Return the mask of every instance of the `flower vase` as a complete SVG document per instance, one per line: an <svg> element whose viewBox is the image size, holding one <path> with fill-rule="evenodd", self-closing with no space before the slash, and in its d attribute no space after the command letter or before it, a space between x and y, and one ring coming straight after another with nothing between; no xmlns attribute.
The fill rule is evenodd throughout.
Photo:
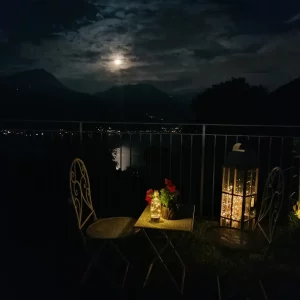
<svg viewBox="0 0 300 300"><path fill-rule="evenodd" d="M161 214L162 218L166 219L167 220L174 220L176 216L176 209L172 208L167 208L169 207L162 206L161 210Z"/></svg>
<svg viewBox="0 0 300 300"><path fill-rule="evenodd" d="M155 191L154 194L154 196L151 202L150 209L151 221L155 222L159 222L161 215L161 204L160 200L158 196L158 192Z"/></svg>

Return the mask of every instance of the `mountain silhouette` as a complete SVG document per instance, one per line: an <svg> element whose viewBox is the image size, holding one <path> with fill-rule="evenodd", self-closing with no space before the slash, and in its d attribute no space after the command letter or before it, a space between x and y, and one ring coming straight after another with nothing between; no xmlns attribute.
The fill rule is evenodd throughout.
<svg viewBox="0 0 300 300"><path fill-rule="evenodd" d="M40 90L53 88L55 89L66 90L67 88L58 80L51 74L46 71L42 69L36 69L34 70L24 71L5 77L0 78L0 84L12 89L12 88L19 89L19 91L24 90L31 90L29 89Z"/></svg>
<svg viewBox="0 0 300 300"><path fill-rule="evenodd" d="M298 108L300 103L300 77L299 77L284 85L276 89L276 90L269 94L268 100L269 104L269 113L272 113L273 117L273 122L282 123L289 125L300 125L299 110Z"/></svg>
<svg viewBox="0 0 300 300"><path fill-rule="evenodd" d="M265 125L269 124L278 125L292 125L299 124L298 110L296 108L299 101L300 91L299 78L287 84L270 93L262 86L257 86L251 85L243 78L232 78L232 79L212 86L206 89L194 99L191 106L196 116L197 122L204 123L243 124L261 124Z"/></svg>
<svg viewBox="0 0 300 300"><path fill-rule="evenodd" d="M271 99L282 101L280 100L284 100L287 98L291 98L298 99L299 102L300 96L300 77L298 77L290 82L278 88L269 95Z"/></svg>
<svg viewBox="0 0 300 300"><path fill-rule="evenodd" d="M85 116L84 108L87 101L91 100L91 106L94 98L89 95L73 91L64 86L63 84L52 75L44 70L38 69L18 73L5 77L0 77L0 82L1 104L4 106L0 113L0 118L31 119L47 119L51 120L80 119ZM91 114L97 115L94 109Z"/></svg>
<svg viewBox="0 0 300 300"><path fill-rule="evenodd" d="M182 95L170 95L149 84L141 84L115 86L105 91L91 95L73 91L65 86L51 74L42 69L20 72L0 79L0 95L2 108L0 112L0 118L11 119L32 119L65 120L114 121L143 122L186 122L193 121L189 105L190 101L183 101ZM249 85L241 79L221 83L205 90L193 102L192 108L197 115L197 121L207 123L249 123L258 122L262 124L299 124L297 107L300 97L300 77L268 94L263 87ZM185 99L192 98L189 94Z"/></svg>
<svg viewBox="0 0 300 300"><path fill-rule="evenodd" d="M149 84L143 84L139 84L118 86L115 86L103 92L94 94L94 96L99 98L104 103L106 108L112 113L113 111L118 117L116 118L127 119L137 121L151 121L155 122L168 121L168 122L175 121L184 121L189 117L188 106L177 101L170 95Z"/></svg>
<svg viewBox="0 0 300 300"><path fill-rule="evenodd" d="M119 86L114 86L106 91L92 95L76 92L66 87L57 79L53 75L42 69L37 69L18 73L5 77L0 78L0 84L1 102L4 108L0 113L0 117L5 118L64 120L131 121L143 122L182 121L186 120L188 113L188 106L173 100L173 97L149 84L142 84Z"/></svg>

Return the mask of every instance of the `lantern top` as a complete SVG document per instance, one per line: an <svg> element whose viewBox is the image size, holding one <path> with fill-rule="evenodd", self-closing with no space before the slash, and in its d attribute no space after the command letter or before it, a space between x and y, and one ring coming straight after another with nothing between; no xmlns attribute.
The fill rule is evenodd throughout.
<svg viewBox="0 0 300 300"><path fill-rule="evenodd" d="M258 167L258 163L257 158L255 153L252 149L246 148L243 144L239 143L238 143L233 146L233 148L232 152L228 153L227 157L224 164L225 167L231 167L239 169L251 169L256 168Z"/></svg>

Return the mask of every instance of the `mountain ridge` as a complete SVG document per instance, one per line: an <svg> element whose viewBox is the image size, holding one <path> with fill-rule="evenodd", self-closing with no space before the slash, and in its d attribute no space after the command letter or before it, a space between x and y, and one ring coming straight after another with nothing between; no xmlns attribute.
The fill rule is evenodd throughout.
<svg viewBox="0 0 300 300"><path fill-rule="evenodd" d="M5 76L0 77L0 83L10 85L8 86L20 85L23 87L26 85L30 85L35 84L39 85L41 87L53 87L70 90L60 82L55 76L43 69L34 69L32 70L24 71Z"/></svg>
<svg viewBox="0 0 300 300"><path fill-rule="evenodd" d="M35 69L14 74L4 77L0 77L0 88L2 93L6 94L4 102L10 115L17 115L21 117L22 113L26 113L28 117L41 116L45 117L49 115L54 116L59 116L65 118L67 114L77 118L109 120L114 121L124 120L133 121L171 121L180 120L183 110L188 111L188 107L176 102L166 93L151 85L141 83L134 85L114 86L105 91L91 95L74 91L66 87L57 79L53 75L42 69ZM22 112L17 113L15 109L17 105ZM49 113L42 112L43 108L47 109ZM28 116L29 107L32 109Z"/></svg>
<svg viewBox="0 0 300 300"><path fill-rule="evenodd" d="M300 98L300 77L298 77L281 86L269 94L269 97L280 97L289 95L290 96L295 96Z"/></svg>
<svg viewBox="0 0 300 300"><path fill-rule="evenodd" d="M0 77L0 84L1 100L4 108L0 113L0 117L6 118L61 119L78 119L106 121L159 122L185 122L194 121L190 107L191 99L197 95L192 93L186 96L175 94L169 94L150 84L142 83L113 86L105 91L92 94L80 93L68 88L64 85L54 76L43 69L36 69L17 73L4 77ZM272 117L279 121L281 114L290 115L293 119L291 111L292 102L300 98L300 76L288 83L281 86L266 96L266 105L274 107L280 107L280 109L270 111L266 110L266 114L275 115ZM211 114L216 115L216 103L210 100L205 115L209 116ZM264 108L260 106L260 111ZM203 107L198 108L202 111Z"/></svg>

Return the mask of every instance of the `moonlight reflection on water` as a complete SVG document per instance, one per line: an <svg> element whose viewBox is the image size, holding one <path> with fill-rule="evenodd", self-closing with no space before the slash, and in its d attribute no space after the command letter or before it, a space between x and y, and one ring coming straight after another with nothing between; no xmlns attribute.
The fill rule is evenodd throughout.
<svg viewBox="0 0 300 300"><path fill-rule="evenodd" d="M143 150L137 147L131 147L131 149L128 145L124 145L116 148L114 149L115 153L115 158L114 160L117 164L116 169L124 171L131 166L133 168L138 168L143 166L144 165L143 158Z"/></svg>

